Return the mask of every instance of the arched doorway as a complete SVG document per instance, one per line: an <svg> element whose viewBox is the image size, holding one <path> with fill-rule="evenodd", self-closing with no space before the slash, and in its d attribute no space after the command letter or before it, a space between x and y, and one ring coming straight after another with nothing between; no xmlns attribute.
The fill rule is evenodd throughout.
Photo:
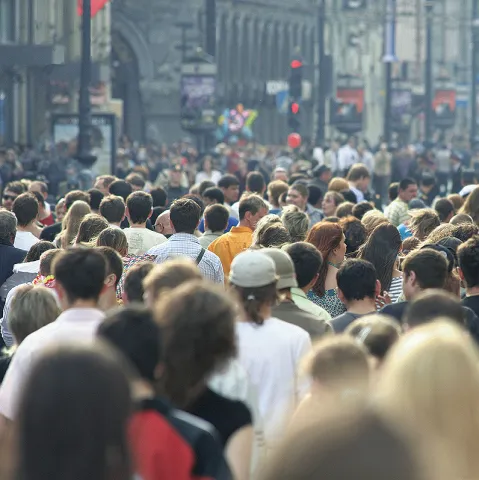
<svg viewBox="0 0 479 480"><path fill-rule="evenodd" d="M145 137L144 119L143 104L141 96L139 67L138 60L131 47L119 32L113 31L112 36L111 70L112 74L112 97L123 100L123 132L133 141L143 142Z"/></svg>

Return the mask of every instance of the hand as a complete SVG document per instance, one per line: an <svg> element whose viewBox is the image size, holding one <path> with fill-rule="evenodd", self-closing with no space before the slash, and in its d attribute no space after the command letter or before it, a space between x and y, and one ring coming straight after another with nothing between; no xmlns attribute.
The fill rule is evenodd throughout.
<svg viewBox="0 0 479 480"><path fill-rule="evenodd" d="M382 308L387 305L392 304L392 300L387 291L384 291L382 295L378 295L376 301L379 305L381 309Z"/></svg>

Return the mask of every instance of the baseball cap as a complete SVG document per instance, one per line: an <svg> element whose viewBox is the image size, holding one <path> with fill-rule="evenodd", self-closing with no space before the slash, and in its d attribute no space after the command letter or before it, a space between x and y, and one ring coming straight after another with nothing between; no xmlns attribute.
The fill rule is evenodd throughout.
<svg viewBox="0 0 479 480"><path fill-rule="evenodd" d="M277 289L279 290L289 288L295 288L298 286L296 278L295 269L292 259L285 251L273 248L267 248L260 251L269 256L275 263L276 274L278 278Z"/></svg>
<svg viewBox="0 0 479 480"><path fill-rule="evenodd" d="M416 198L410 201L408 206L410 210L411 209L419 209L426 208L426 204L420 199Z"/></svg>
<svg viewBox="0 0 479 480"><path fill-rule="evenodd" d="M252 288L261 287L272 284L277 280L275 264L272 259L261 251L252 251L248 250L241 253L234 258L231 266L229 278L230 283L239 287L246 288Z"/></svg>

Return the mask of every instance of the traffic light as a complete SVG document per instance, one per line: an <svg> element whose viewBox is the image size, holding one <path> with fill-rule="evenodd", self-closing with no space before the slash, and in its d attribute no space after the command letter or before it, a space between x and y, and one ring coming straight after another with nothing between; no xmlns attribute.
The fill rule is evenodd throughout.
<svg viewBox="0 0 479 480"><path fill-rule="evenodd" d="M288 125L293 132L298 132L300 125L300 104L296 101L290 101L288 108Z"/></svg>
<svg viewBox="0 0 479 480"><path fill-rule="evenodd" d="M290 65L291 67L289 85L289 91L290 97L296 100L300 100L302 96L303 62L301 58L297 57L292 60Z"/></svg>

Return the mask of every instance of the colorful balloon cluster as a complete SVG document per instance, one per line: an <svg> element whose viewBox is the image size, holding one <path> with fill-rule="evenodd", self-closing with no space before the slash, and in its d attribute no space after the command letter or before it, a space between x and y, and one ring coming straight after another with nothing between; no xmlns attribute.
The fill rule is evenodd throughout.
<svg viewBox="0 0 479 480"><path fill-rule="evenodd" d="M258 116L258 112L255 110L246 110L242 104L238 104L235 109L226 109L218 120L219 127L216 133L218 141L228 141L235 144L239 139L244 139L249 140L253 138L252 125Z"/></svg>

